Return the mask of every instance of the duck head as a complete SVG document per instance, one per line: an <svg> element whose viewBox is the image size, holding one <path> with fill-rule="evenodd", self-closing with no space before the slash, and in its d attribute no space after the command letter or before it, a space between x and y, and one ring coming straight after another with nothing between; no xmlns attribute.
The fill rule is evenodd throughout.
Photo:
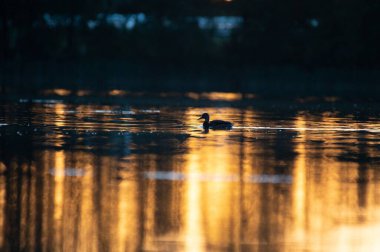
<svg viewBox="0 0 380 252"><path fill-rule="evenodd" d="M197 119L200 120L201 119L205 119L206 122L210 121L209 120L209 114L207 113L203 113L201 117Z"/></svg>

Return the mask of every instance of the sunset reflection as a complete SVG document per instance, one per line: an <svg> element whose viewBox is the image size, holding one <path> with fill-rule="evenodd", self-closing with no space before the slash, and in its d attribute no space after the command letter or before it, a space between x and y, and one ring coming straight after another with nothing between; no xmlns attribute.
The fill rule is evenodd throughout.
<svg viewBox="0 0 380 252"><path fill-rule="evenodd" d="M307 171L306 154L306 148L305 144L306 138L306 132L302 130L298 136L299 137L298 141L299 143L296 149L298 156L295 162L295 166L293 170L293 177L294 179L292 192L293 204L292 215L294 225L293 229L295 241L301 241L306 238L306 234L304 233L306 225L306 196L305 198L306 190ZM306 128L306 121L303 115L296 117L295 123L295 127L300 128Z"/></svg>
<svg viewBox="0 0 380 252"><path fill-rule="evenodd" d="M205 251L205 243L203 226L202 209L201 201L202 196L200 188L201 188L201 182L194 180L190 179L187 183L186 189L185 200L184 209L182 210L185 214L185 235L185 251ZM197 164L198 161L196 156L191 156L189 162L191 163L187 167L187 173L195 173L199 171L199 168Z"/></svg>
<svg viewBox="0 0 380 252"><path fill-rule="evenodd" d="M238 183L218 181L200 182L189 177L186 192L188 202L185 206L184 212L187 213L186 228L189 240L187 248L188 251L199 251L206 250L206 245L213 247L227 247L234 242L234 224L237 223L238 214L233 211L238 203L239 187ZM188 144L191 151L188 156L185 166L187 174L199 174L208 175L212 174L220 176L227 175L239 175L239 166L232 164L235 162L234 153L237 153L238 146L228 145L228 132L221 131L216 133L219 138L207 137L203 139L193 139L189 140ZM189 111L188 118L189 122L193 120L193 111ZM224 231L229 229L229 233ZM210 113L214 112L211 109ZM199 141L202 141L201 146Z"/></svg>
<svg viewBox="0 0 380 252"><path fill-rule="evenodd" d="M32 250L61 251L207 251L211 250L248 251L377 251L380 247L376 234L380 231L380 173L376 166L378 136L375 132L357 131L321 131L308 129L327 128L365 128L369 122L352 121L352 117L326 112L315 115L302 111L296 111L275 120L271 119L266 112L251 108L203 107L184 109L162 107L158 109L107 105L72 105L56 103L48 105L37 105L31 109L35 115L30 121L35 125L47 125L45 130L37 129L31 137L20 136L16 145L1 149L1 166L6 172L0 176L0 251ZM203 131L198 116L207 111L213 118L234 121L235 128L230 131ZM376 128L380 125L372 120L371 127ZM28 153L21 146L31 146ZM254 126L273 126L263 129ZM280 130L275 127L289 128ZM9 159L2 153L8 153Z"/></svg>
<svg viewBox="0 0 380 252"><path fill-rule="evenodd" d="M54 153L54 172L56 173L54 177L54 214L55 230L62 230L63 220L63 213L64 207L63 209L64 191L64 182L65 178L64 174L65 166L64 154L62 150L61 152ZM57 245L62 243L62 232L55 232L54 240Z"/></svg>
<svg viewBox="0 0 380 252"><path fill-rule="evenodd" d="M198 100L199 99L204 99L216 101L234 101L241 100L242 98L242 94L238 93L224 92L210 92L198 93L190 92L186 94L187 97ZM255 97L250 94L249 98L250 97Z"/></svg>

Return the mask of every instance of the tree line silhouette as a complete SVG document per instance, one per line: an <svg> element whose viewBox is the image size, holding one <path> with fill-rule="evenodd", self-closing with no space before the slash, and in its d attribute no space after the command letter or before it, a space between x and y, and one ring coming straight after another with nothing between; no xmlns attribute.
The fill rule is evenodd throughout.
<svg viewBox="0 0 380 252"><path fill-rule="evenodd" d="M140 63L194 64L249 65L300 65L307 68L320 67L358 67L371 68L379 66L379 50L380 32L379 21L380 3L374 0L362 1L357 0L335 1L321 0L317 1L235 0L230 1L210 0L147 0L143 1L129 0L100 0L92 1L58 0L54 1L44 0L2 0L0 4L1 28L1 59L5 61L87 59L119 59ZM201 30L192 17L205 17L226 16L241 17L243 21L227 38L220 38L211 30ZM146 22L137 25L132 29L119 29L108 24L105 17L114 13L125 14L143 13L146 17ZM45 14L63 18L66 25L50 27L44 19ZM98 23L95 28L89 28L88 21L96 19Z"/></svg>

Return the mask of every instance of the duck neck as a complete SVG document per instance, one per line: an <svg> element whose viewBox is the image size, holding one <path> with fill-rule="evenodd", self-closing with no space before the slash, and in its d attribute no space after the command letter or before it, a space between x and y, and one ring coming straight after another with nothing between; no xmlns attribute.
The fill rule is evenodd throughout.
<svg viewBox="0 0 380 252"><path fill-rule="evenodd" d="M209 121L207 118L203 123L203 127L205 128L209 128Z"/></svg>

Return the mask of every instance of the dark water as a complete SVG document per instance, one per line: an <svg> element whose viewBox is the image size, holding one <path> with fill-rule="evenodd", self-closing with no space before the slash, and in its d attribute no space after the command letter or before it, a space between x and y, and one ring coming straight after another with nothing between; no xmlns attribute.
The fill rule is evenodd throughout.
<svg viewBox="0 0 380 252"><path fill-rule="evenodd" d="M153 97L141 95L128 96L116 91L100 101L91 97L76 99L25 98L3 101L0 110L0 251L228 251L378 251L380 247L380 125L380 104L341 102L337 97L300 99L295 101L257 102L253 96L247 98L231 93L191 94L181 95L163 94ZM203 111L215 118L232 121L235 127L230 131L203 131L197 118Z"/></svg>

